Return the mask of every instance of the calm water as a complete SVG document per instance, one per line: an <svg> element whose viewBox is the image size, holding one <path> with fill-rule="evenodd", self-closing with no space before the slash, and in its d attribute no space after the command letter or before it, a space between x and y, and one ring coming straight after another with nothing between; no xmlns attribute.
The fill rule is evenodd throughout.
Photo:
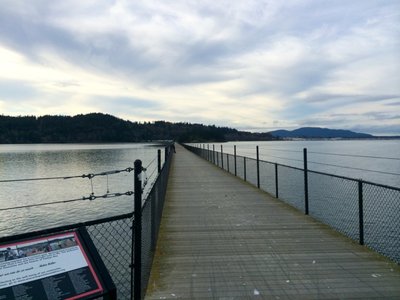
<svg viewBox="0 0 400 300"><path fill-rule="evenodd" d="M400 139L389 141L302 141L280 142L232 142L223 144L224 152L233 153L233 146L237 144L237 155L255 157L255 146L259 145L261 159L299 167L302 167L302 148L308 148L309 168L315 170L347 176L400 187L400 176L385 173L400 174ZM157 150L162 146L150 144L56 144L52 145L0 145L0 180L12 179L78 175L132 167L135 159L142 159L144 167L151 164L146 172L150 182L155 175ZM81 201L70 203L36 207L0 212L0 236L15 233L84 221L133 211L133 197L124 196L119 198L99 199L92 201ZM124 192L133 190L133 172L129 173L126 172L111 176L105 177L96 177L91 181L86 178L63 180L7 183L0 183L0 208L79 198L83 196L89 196L93 189L94 195L101 195L107 192ZM312 152L344 154L398 158L389 160L326 155ZM340 165L347 167L378 171L383 173L355 170L316 164L311 162ZM216 149L220 150L220 144L215 144Z"/></svg>
<svg viewBox="0 0 400 300"><path fill-rule="evenodd" d="M101 172L132 167L136 159L142 159L144 167L149 166L146 172L149 182L144 193L150 188L152 179L156 176L157 161L156 163L157 151L163 146L152 144L39 144L35 145L0 145L0 180L27 178L70 176ZM130 212L133 210L133 196L122 196L124 197L79 201L70 203L36 207L5 211L0 211L0 236L79 222ZM123 172L115 175L96 177L91 180L84 178L74 179L4 183L0 183L0 208L4 208L32 204L80 198L92 194L92 184L94 195L102 195L108 192L112 193L133 191L133 172Z"/></svg>
<svg viewBox="0 0 400 300"><path fill-rule="evenodd" d="M224 153L229 153L233 154L235 144L237 147L237 155L256 158L256 146L259 145L260 159L296 167L303 168L303 148L307 148L308 154L308 168L311 170L320 171L393 186L400 187L400 140L354 140L348 141L336 140L334 141L283 141L261 142L233 142L218 144L209 144L210 150L214 145L216 150L220 151L222 144ZM361 156L386 157L391 159L360 157ZM340 154L351 155L353 156L343 156Z"/></svg>

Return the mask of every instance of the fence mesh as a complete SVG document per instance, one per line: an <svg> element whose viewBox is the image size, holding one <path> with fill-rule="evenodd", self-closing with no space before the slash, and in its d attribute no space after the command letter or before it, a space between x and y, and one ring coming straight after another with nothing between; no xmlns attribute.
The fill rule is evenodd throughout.
<svg viewBox="0 0 400 300"><path fill-rule="evenodd" d="M142 295L144 295L147 287L150 276L152 263L156 245L159 228L161 222L162 212L164 204L169 172L171 163L171 159L169 159L164 166L146 199L142 211L142 229L141 250L142 254L141 269L142 278L141 283ZM203 153L205 153L204 158L207 159L206 149Z"/></svg>
<svg viewBox="0 0 400 300"><path fill-rule="evenodd" d="M257 161L254 159L250 158L246 158L246 181L247 181L254 185L257 185L257 174L256 169L257 171Z"/></svg>
<svg viewBox="0 0 400 300"><path fill-rule="evenodd" d="M144 294L146 289L148 280L150 275L153 253L154 252L152 248L153 247L152 228L153 224L152 223L152 205L153 205L152 201L147 201L143 208L142 213L142 243L141 247L142 251L141 261L142 279L141 284L142 282L142 294Z"/></svg>
<svg viewBox="0 0 400 300"><path fill-rule="evenodd" d="M245 173L244 164L245 158L241 156L237 156L236 160L237 164L237 176L244 180L245 178Z"/></svg>
<svg viewBox="0 0 400 300"><path fill-rule="evenodd" d="M219 153L218 157L219 156L218 160L219 164L219 167L224 168L224 157L223 153Z"/></svg>
<svg viewBox="0 0 400 300"><path fill-rule="evenodd" d="M286 166L278 165L278 171L279 193L279 198L283 200L287 203L303 211L305 206L304 201L304 171Z"/></svg>
<svg viewBox="0 0 400 300"><path fill-rule="evenodd" d="M231 173L232 173L232 172L234 168L231 167L233 161L233 157L228 154L226 154L226 159L225 170Z"/></svg>
<svg viewBox="0 0 400 300"><path fill-rule="evenodd" d="M400 263L400 195L400 190L392 189L385 187L365 183L363 184L364 220L364 241L367 246L383 254Z"/></svg>
<svg viewBox="0 0 400 300"><path fill-rule="evenodd" d="M263 161L260 161L259 168L260 166L260 188L265 191L273 195L276 195L275 185L276 181L275 174L275 164Z"/></svg>
<svg viewBox="0 0 400 300"><path fill-rule="evenodd" d="M308 172L309 185L309 214L324 223L329 225L337 230L355 240L359 239L358 197L358 183L344 178L340 178L311 172Z"/></svg>
<svg viewBox="0 0 400 300"><path fill-rule="evenodd" d="M131 217L123 219L109 222L100 223L88 226L86 228L92 239L117 288L118 299L130 299L131 295L131 267L130 269L132 250L132 231L131 227L133 224Z"/></svg>
<svg viewBox="0 0 400 300"><path fill-rule="evenodd" d="M229 159L227 154L225 153L221 156L223 156L223 169L227 171L228 171L228 164L229 166L228 162L228 158Z"/></svg>

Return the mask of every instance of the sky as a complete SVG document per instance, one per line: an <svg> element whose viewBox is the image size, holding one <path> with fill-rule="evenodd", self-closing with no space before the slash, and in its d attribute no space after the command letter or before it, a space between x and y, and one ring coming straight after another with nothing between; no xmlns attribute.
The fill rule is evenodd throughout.
<svg viewBox="0 0 400 300"><path fill-rule="evenodd" d="M156 121L187 122L230 127L253 132L263 132L278 129L292 129L308 126L346 129L378 135L400 135L400 0L248 0L244 1L220 0L176 0L172 1L132 0L2 0L0 11L0 114L13 116L24 115L71 115L99 112L111 114L123 119L134 121Z"/></svg>

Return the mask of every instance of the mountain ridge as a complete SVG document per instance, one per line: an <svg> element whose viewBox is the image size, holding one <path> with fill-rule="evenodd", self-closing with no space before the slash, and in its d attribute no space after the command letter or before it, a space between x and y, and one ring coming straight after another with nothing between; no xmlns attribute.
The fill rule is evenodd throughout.
<svg viewBox="0 0 400 300"><path fill-rule="evenodd" d="M318 127L302 127L291 131L287 130L277 130L268 132L273 136L279 138L374 138L374 136L370 134L356 132L348 130L340 129L334 129Z"/></svg>

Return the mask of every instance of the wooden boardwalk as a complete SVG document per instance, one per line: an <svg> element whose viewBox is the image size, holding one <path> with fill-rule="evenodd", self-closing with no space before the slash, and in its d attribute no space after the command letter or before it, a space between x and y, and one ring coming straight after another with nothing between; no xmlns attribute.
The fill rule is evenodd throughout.
<svg viewBox="0 0 400 300"><path fill-rule="evenodd" d="M171 171L157 249L153 264L151 277L145 299L350 299L400 299L400 267L377 254L341 235L309 217L205 161L177 145L177 152L172 163Z"/></svg>

